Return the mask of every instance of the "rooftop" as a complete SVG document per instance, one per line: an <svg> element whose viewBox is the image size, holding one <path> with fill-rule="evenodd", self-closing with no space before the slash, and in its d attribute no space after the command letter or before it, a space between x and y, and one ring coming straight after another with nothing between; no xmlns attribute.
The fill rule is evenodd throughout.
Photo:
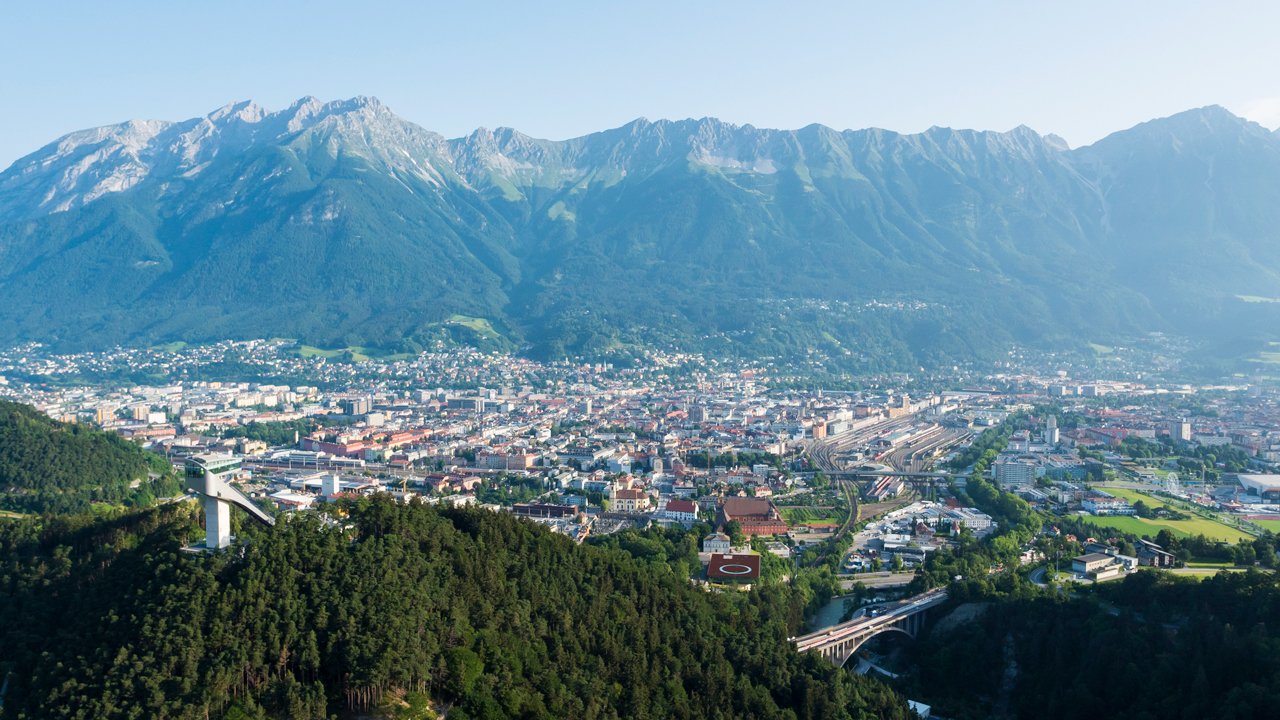
<svg viewBox="0 0 1280 720"><path fill-rule="evenodd" d="M1280 490L1280 474L1240 474L1238 477L1240 483L1245 487L1263 490Z"/></svg>
<svg viewBox="0 0 1280 720"><path fill-rule="evenodd" d="M1074 561L1085 563L1098 562L1096 561L1110 560L1112 556L1102 553L1090 553L1073 558Z"/></svg>

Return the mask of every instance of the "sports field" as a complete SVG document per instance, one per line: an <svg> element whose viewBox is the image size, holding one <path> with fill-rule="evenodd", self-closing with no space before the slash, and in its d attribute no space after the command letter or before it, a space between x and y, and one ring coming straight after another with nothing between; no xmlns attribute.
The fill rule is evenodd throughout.
<svg viewBox="0 0 1280 720"><path fill-rule="evenodd" d="M1163 528L1167 528L1180 537L1202 534L1209 538L1224 540L1234 543L1240 539L1253 537L1247 533L1220 522L1193 515L1190 519L1182 520L1144 519L1133 516L1126 517L1120 516L1100 517L1090 516L1088 521L1097 525L1112 527L1137 534L1153 536ZM1152 508L1168 507L1177 512L1187 512L1170 505L1158 497L1136 489L1104 486L1099 488L1107 493L1127 500L1132 504L1140 500ZM1280 521L1274 521L1279 527Z"/></svg>
<svg viewBox="0 0 1280 720"><path fill-rule="evenodd" d="M1188 537L1202 534L1209 538L1233 543L1252 537L1241 531L1218 522L1198 517L1185 520L1151 520L1134 516L1082 516L1083 521L1096 526L1113 528L1140 536L1154 537L1163 529L1169 529L1176 537Z"/></svg>

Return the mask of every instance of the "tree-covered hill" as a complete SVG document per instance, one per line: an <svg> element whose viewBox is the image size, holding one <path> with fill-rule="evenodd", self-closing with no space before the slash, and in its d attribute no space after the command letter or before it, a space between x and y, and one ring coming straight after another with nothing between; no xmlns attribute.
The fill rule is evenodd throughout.
<svg viewBox="0 0 1280 720"><path fill-rule="evenodd" d="M28 512L82 512L93 503L144 505L152 503L157 496L170 496L180 489L166 462L116 435L85 426L58 422L28 406L0 400L0 509ZM159 479L148 478L151 473L159 475Z"/></svg>
<svg viewBox="0 0 1280 720"><path fill-rule="evenodd" d="M710 594L691 586L687 579L614 548L579 545L512 516L475 509L441 510L376 498L351 507L347 525L323 525L316 515L298 517L269 529L246 529L249 541L238 554L190 555L178 549L194 528L194 505L166 506L105 522L68 519L0 523L0 669L10 680L1 718L324 718L347 712L425 716L427 706L447 707L450 718L907 718L903 700L882 684L830 667L817 657L796 655L788 642L801 602L783 587L742 594Z"/></svg>
<svg viewBox="0 0 1280 720"><path fill-rule="evenodd" d="M543 356L623 354L638 345L672 346L726 356L821 357L866 370L944 365L1001 355L1011 343L1064 347L1161 331L1243 348L1280 337L1280 137L1220 108L1202 108L1140 125L1074 151L1023 126L1003 133L935 128L916 134L821 127L776 131L714 120L644 121L566 141L537 140L506 128L449 140L400 118L371 97L322 104L309 97L278 113L242 103L184 122L133 122L69 134L0 171L0 342L30 339L83 349L118 343L288 337L327 347L373 346L410 352L438 341L458 341Z"/></svg>
<svg viewBox="0 0 1280 720"><path fill-rule="evenodd" d="M988 608L976 621L952 625L948 630L931 633L911 648L910 663L915 668L911 686L926 697L940 714L961 719L1058 718L1065 720L1240 720L1276 718L1276 698L1280 696L1280 583L1274 574L1224 572L1204 581L1145 570L1114 584L1068 595L1026 592L987 600Z"/></svg>

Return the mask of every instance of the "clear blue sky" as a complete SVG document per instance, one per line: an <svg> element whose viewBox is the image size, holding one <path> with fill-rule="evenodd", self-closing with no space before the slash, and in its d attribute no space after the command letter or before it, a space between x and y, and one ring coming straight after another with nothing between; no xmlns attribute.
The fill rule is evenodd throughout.
<svg viewBox="0 0 1280 720"><path fill-rule="evenodd" d="M0 168L68 131L135 118L182 119L201 115L233 100L252 99L273 110L307 94L326 99L375 94L404 118L453 137L479 127L511 126L539 137L564 138L618 125L634 118L715 117L759 126L793 128L816 122L843 129L873 126L915 132L933 125L1004 130L1023 123L1079 145L1153 117L1215 102L1273 128L1280 123L1280 3L1148 1L996 2L802 2L609 1L483 3L273 1L12 2L0 8Z"/></svg>

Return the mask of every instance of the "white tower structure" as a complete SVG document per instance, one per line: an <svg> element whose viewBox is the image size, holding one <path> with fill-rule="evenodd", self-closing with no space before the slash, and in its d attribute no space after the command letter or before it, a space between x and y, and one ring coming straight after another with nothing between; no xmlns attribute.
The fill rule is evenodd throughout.
<svg viewBox="0 0 1280 720"><path fill-rule="evenodd" d="M1056 415L1051 415L1046 419L1045 432L1045 442L1049 445L1057 445L1060 440L1058 425Z"/></svg>
<svg viewBox="0 0 1280 720"><path fill-rule="evenodd" d="M185 470L185 485L188 490L201 496L205 512L206 538L206 549L220 549L229 546L231 542L230 508L232 504L239 506L264 525L274 525L274 519L259 508L247 497L228 482L241 467L239 458L227 455L200 454L187 459Z"/></svg>
<svg viewBox="0 0 1280 720"><path fill-rule="evenodd" d="M336 473L323 476L321 483L321 494L327 499L332 499L338 496L341 490L340 474Z"/></svg>

